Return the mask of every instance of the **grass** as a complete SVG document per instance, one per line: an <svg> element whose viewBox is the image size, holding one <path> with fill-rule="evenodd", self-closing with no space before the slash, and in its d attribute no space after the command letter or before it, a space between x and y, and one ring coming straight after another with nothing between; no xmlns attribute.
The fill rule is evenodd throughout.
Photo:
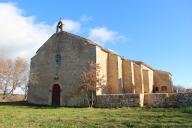
<svg viewBox="0 0 192 128"><path fill-rule="evenodd" d="M88 128L103 128L101 127L108 128L135 128L139 127L152 128L183 128L192 127L192 107L184 108L126 108L110 109L88 108L68 108L62 107L58 108L50 107L26 106L7 105L0 105L0 128L79 128L83 127Z"/></svg>

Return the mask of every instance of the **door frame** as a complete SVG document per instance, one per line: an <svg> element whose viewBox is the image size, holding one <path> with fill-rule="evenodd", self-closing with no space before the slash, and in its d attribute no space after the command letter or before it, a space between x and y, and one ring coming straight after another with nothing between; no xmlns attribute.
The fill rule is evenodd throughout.
<svg viewBox="0 0 192 128"><path fill-rule="evenodd" d="M64 105L62 103L62 87L60 83L52 83L49 87L49 105L52 106L52 90L54 85L59 85L60 89L60 106Z"/></svg>

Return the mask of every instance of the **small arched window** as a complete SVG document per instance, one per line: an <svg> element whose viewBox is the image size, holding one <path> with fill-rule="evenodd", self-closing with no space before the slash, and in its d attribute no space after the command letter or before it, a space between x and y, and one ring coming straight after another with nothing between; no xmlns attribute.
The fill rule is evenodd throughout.
<svg viewBox="0 0 192 128"><path fill-rule="evenodd" d="M159 91L159 88L157 87L155 87L155 91Z"/></svg>
<svg viewBox="0 0 192 128"><path fill-rule="evenodd" d="M154 93L159 91L159 88L158 87L154 87L153 90Z"/></svg>
<svg viewBox="0 0 192 128"><path fill-rule="evenodd" d="M161 91L167 91L167 86L162 86L161 89Z"/></svg>
<svg viewBox="0 0 192 128"><path fill-rule="evenodd" d="M55 57L56 64L60 64L61 60L61 55L59 54L58 53Z"/></svg>

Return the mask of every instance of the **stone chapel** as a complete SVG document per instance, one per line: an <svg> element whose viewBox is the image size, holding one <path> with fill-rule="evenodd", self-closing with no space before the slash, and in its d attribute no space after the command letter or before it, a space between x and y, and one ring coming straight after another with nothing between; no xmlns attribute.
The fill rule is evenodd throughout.
<svg viewBox="0 0 192 128"><path fill-rule="evenodd" d="M154 93L172 93L173 89L172 80L172 75L168 72L155 69L141 61L136 61L127 59L113 52L102 47L94 42L90 40L68 32L63 31L63 23L59 22L57 26L57 32L52 35L37 51L35 55L31 58L30 73L28 95L28 101L29 103L45 105L73 106L87 106L87 103L85 99L85 94L79 90L80 82L80 76L86 66L87 68L90 61L94 62L100 65L101 69L100 75L104 77L106 84L109 88L108 91L98 90L95 95L119 94L126 94L131 93L135 94Z"/></svg>

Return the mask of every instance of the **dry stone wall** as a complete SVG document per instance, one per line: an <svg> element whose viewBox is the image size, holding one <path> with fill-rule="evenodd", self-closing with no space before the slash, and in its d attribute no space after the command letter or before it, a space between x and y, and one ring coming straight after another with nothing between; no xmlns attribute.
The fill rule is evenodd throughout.
<svg viewBox="0 0 192 128"><path fill-rule="evenodd" d="M105 95L100 95L96 97L95 107L107 108L122 107L134 107L143 106L139 103L141 103L140 98L140 94L109 94Z"/></svg>
<svg viewBox="0 0 192 128"><path fill-rule="evenodd" d="M183 107L192 106L192 93L155 93L151 94L145 94L144 97L144 104L145 106L160 107Z"/></svg>
<svg viewBox="0 0 192 128"><path fill-rule="evenodd" d="M158 94L153 93L151 94L144 94L144 104L145 106L160 107L164 107L165 105L165 100L168 96L168 94L166 93L156 93Z"/></svg>
<svg viewBox="0 0 192 128"><path fill-rule="evenodd" d="M142 94L135 94L131 93L129 94L110 94L100 95L96 96L96 99L94 107L108 108L125 107L141 107L145 106L152 107L183 107L192 106L192 93L160 93Z"/></svg>

